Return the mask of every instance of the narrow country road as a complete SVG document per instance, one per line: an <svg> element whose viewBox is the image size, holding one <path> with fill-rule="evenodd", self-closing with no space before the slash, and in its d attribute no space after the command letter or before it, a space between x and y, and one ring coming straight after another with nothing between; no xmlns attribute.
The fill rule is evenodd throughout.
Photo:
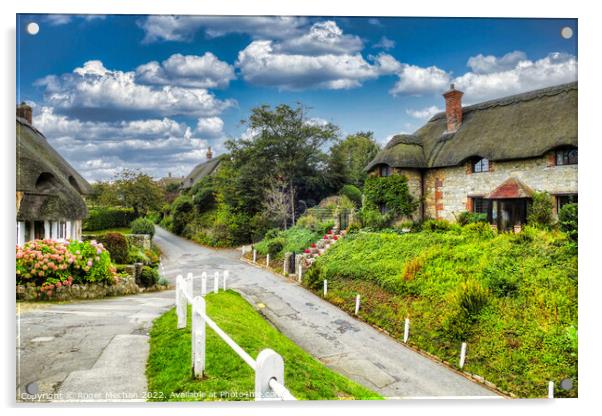
<svg viewBox="0 0 602 416"><path fill-rule="evenodd" d="M268 271L239 260L239 250L216 250L200 246L157 227L155 241L163 252L163 274L173 282L178 274L192 272L195 276L205 271L211 278L215 271L230 270L230 276L228 286L235 289L260 306L268 319L287 336L327 366L388 398L438 396L477 396L500 397L488 389L468 379L398 343L386 335L359 321L295 283ZM213 279L209 278L207 286L211 288ZM199 293L201 287L195 287L195 293Z"/></svg>

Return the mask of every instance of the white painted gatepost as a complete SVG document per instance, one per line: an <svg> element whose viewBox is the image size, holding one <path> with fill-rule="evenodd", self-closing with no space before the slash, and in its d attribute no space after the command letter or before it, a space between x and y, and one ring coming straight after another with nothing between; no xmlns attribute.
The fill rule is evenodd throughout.
<svg viewBox="0 0 602 416"><path fill-rule="evenodd" d="M297 400L284 385L284 362L281 356L271 349L263 349L255 360L233 340L207 315L205 301L202 296L193 297L194 277L190 272L185 280L182 275L178 275L176 281L176 305L178 329L186 328L188 304L192 304L192 364L194 376L198 378L202 377L206 364L206 327L208 326L248 365L255 371L255 400ZM206 273L202 274L202 294L206 294ZM215 272L214 290L215 294L219 289L218 283L219 272ZM226 283L228 276L228 270L223 275L223 289L226 290Z"/></svg>

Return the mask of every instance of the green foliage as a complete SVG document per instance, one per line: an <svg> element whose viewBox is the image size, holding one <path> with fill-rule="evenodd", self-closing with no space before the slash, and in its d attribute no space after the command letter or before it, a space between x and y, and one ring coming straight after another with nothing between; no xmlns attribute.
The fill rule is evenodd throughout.
<svg viewBox="0 0 602 416"><path fill-rule="evenodd" d="M109 253L103 246L95 241L71 241L66 243L52 240L34 240L26 243L21 247L16 247L16 278L17 284L32 284L40 287L40 290L50 296L56 287L78 283L113 283L115 275L115 270L111 264L111 259Z"/></svg>
<svg viewBox="0 0 602 416"><path fill-rule="evenodd" d="M137 216L145 216L151 211L156 211L160 208L164 200L164 190L153 178L146 174L135 170L125 169L114 178L113 186L114 191L123 205L126 207L132 208Z"/></svg>
<svg viewBox="0 0 602 416"><path fill-rule="evenodd" d="M83 221L83 230L88 231L95 231L116 228L128 227L130 223L135 217L134 210L130 208L112 207L96 207L89 210L89 216Z"/></svg>
<svg viewBox="0 0 602 416"><path fill-rule="evenodd" d="M487 214L481 213L469 212L465 211L457 215L456 220L459 225L463 226L469 224L481 222L487 222Z"/></svg>
<svg viewBox="0 0 602 416"><path fill-rule="evenodd" d="M294 252L299 253L323 236L323 232L315 232L297 225L284 231L281 231L271 238L265 238L254 246L259 254L264 255L269 253L274 258L280 258L287 252ZM270 252L270 247L278 247L282 246L278 252L274 251ZM275 246L272 246L272 242L275 242Z"/></svg>
<svg viewBox="0 0 602 416"><path fill-rule="evenodd" d="M162 215L161 212L155 211L153 212L152 212L147 215L147 219L153 223L154 224L158 224L160 223L162 219Z"/></svg>
<svg viewBox="0 0 602 416"><path fill-rule="evenodd" d="M371 160L375 157L379 150L379 147L374 139L372 132L360 132L348 136L343 140L332 146L329 161L329 169L340 183L348 183L360 188L367 177L367 173L363 170ZM351 200L355 200L350 197Z"/></svg>
<svg viewBox="0 0 602 416"><path fill-rule="evenodd" d="M151 238L153 237L155 232L155 228L153 222L147 219L143 218L139 218L135 220L130 224L131 232L134 234L146 234L151 236Z"/></svg>
<svg viewBox="0 0 602 416"><path fill-rule="evenodd" d="M373 230L377 230L389 227L393 219L393 215L389 212L382 214L378 210L374 209L363 208L359 213L359 218L363 227Z"/></svg>
<svg viewBox="0 0 602 416"><path fill-rule="evenodd" d="M184 235L185 227L191 222L193 215L193 205L192 198L188 195L181 195L175 199L172 205L171 212L171 225L170 230L179 235Z"/></svg>
<svg viewBox="0 0 602 416"><path fill-rule="evenodd" d="M423 231L436 232L443 232L450 231L455 226L448 221L443 219L430 219L423 222L421 228Z"/></svg>
<svg viewBox="0 0 602 416"><path fill-rule="evenodd" d="M365 204L364 208L370 211L378 210L383 206L392 217L410 216L414 213L418 206L418 202L414 200L409 191L406 177L402 175L394 174L387 177L369 177L366 181L364 187Z"/></svg>
<svg viewBox="0 0 602 416"><path fill-rule="evenodd" d="M295 226L299 228L304 228L309 230L315 233L323 234L330 230L334 227L334 220L329 219L322 221L314 215L308 213L299 218Z"/></svg>
<svg viewBox="0 0 602 416"><path fill-rule="evenodd" d="M277 237L279 238L270 239L267 243L267 252L273 258L280 254L284 248L286 242L285 238L281 237Z"/></svg>
<svg viewBox="0 0 602 416"><path fill-rule="evenodd" d="M149 287L155 285L159 280L159 274L157 269L149 266L143 266L139 276L138 277L138 284L144 287Z"/></svg>
<svg viewBox="0 0 602 416"><path fill-rule="evenodd" d="M530 225L542 227L549 227L553 221L553 199L549 193L545 192L535 192L532 196L532 202L529 207L528 212L527 221Z"/></svg>
<svg viewBox="0 0 602 416"><path fill-rule="evenodd" d="M346 197L353 202L356 207L360 207L362 203L362 194L361 190L354 185L348 184L341 188L339 194Z"/></svg>
<svg viewBox="0 0 602 416"><path fill-rule="evenodd" d="M577 203L570 203L564 205L560 210L558 214L559 220L560 229L568 234L572 240L577 241L578 239L578 207Z"/></svg>
<svg viewBox="0 0 602 416"><path fill-rule="evenodd" d="M329 301L352 313L356 293L362 296L361 318L388 331L395 338L403 337L404 319L409 316L412 320L410 344L455 364L460 342L468 342L470 353L465 370L477 374L520 397L546 397L548 380L577 379L577 254L574 244L564 232L525 227L520 234L495 233L484 223L474 223L445 232L426 231L401 234L390 232L363 232L350 234L321 256L304 275L304 284L319 291L324 279L329 279ZM572 390L562 394L574 397L578 391Z"/></svg>
<svg viewBox="0 0 602 416"><path fill-rule="evenodd" d="M210 329L206 334L206 367L203 379L198 380L191 376L191 318L187 330L175 330L178 322L174 308L154 321L150 334L150 350L147 365L148 390L157 393L150 400L157 401L207 400L254 400L248 393L254 391L254 371L242 362L239 356ZM237 293L229 290L218 294L208 294L205 298L207 306L207 313L226 334L254 358L265 348L271 348L283 357L286 386L297 399L305 400L380 399L377 394L334 372L304 351L269 323ZM196 398L178 396L182 392L199 393ZM219 392L229 392L223 396Z"/></svg>
<svg viewBox="0 0 602 416"><path fill-rule="evenodd" d="M215 207L216 201L216 189L215 178L211 176L206 176L197 182L192 188L190 192L197 212L201 213L206 211Z"/></svg>
<svg viewBox="0 0 602 416"><path fill-rule="evenodd" d="M98 240L109 252L114 262L120 264L124 264L129 262L129 245L127 239L123 234L111 232L98 236Z"/></svg>

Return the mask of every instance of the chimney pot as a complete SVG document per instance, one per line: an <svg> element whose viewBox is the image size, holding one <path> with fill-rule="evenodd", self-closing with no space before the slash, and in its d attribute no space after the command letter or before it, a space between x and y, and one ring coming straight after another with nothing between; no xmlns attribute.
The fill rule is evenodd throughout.
<svg viewBox="0 0 602 416"><path fill-rule="evenodd" d="M206 156L208 160L211 160L213 155L212 152L211 147L208 147L207 153Z"/></svg>
<svg viewBox="0 0 602 416"><path fill-rule="evenodd" d="M443 95L445 99L446 108L447 128L447 132L453 132L457 131L460 127L462 123L462 100L463 92L455 89L455 85L452 83L450 86L450 90L444 93Z"/></svg>
<svg viewBox="0 0 602 416"><path fill-rule="evenodd" d="M31 126L32 124L32 107L28 105L23 101L22 103L17 106L16 111L16 116L25 119Z"/></svg>

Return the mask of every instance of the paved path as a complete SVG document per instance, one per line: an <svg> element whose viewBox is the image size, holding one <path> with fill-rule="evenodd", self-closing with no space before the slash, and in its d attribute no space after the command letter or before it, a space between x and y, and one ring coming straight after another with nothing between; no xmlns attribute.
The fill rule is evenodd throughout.
<svg viewBox="0 0 602 416"><path fill-rule="evenodd" d="M197 275L205 270L212 277L214 271L230 270L229 286L237 290L257 304L266 305L262 310L269 320L287 336L308 352L336 371L389 398L436 396L496 396L493 392L406 347L368 325L354 319L346 313L296 284L278 275L239 260L239 252L235 250L216 250L203 247L176 236L158 227L155 240L164 253L163 268L164 275L173 281L176 275L191 272ZM208 289L213 285L211 277L208 282ZM201 287L196 288L197 294Z"/></svg>
<svg viewBox="0 0 602 416"><path fill-rule="evenodd" d="M148 352L148 331L153 320L174 305L174 292L170 291L45 306L22 312L17 317L17 400L54 401L99 401L142 400L146 387L145 369ZM38 394L32 396L26 393Z"/></svg>

